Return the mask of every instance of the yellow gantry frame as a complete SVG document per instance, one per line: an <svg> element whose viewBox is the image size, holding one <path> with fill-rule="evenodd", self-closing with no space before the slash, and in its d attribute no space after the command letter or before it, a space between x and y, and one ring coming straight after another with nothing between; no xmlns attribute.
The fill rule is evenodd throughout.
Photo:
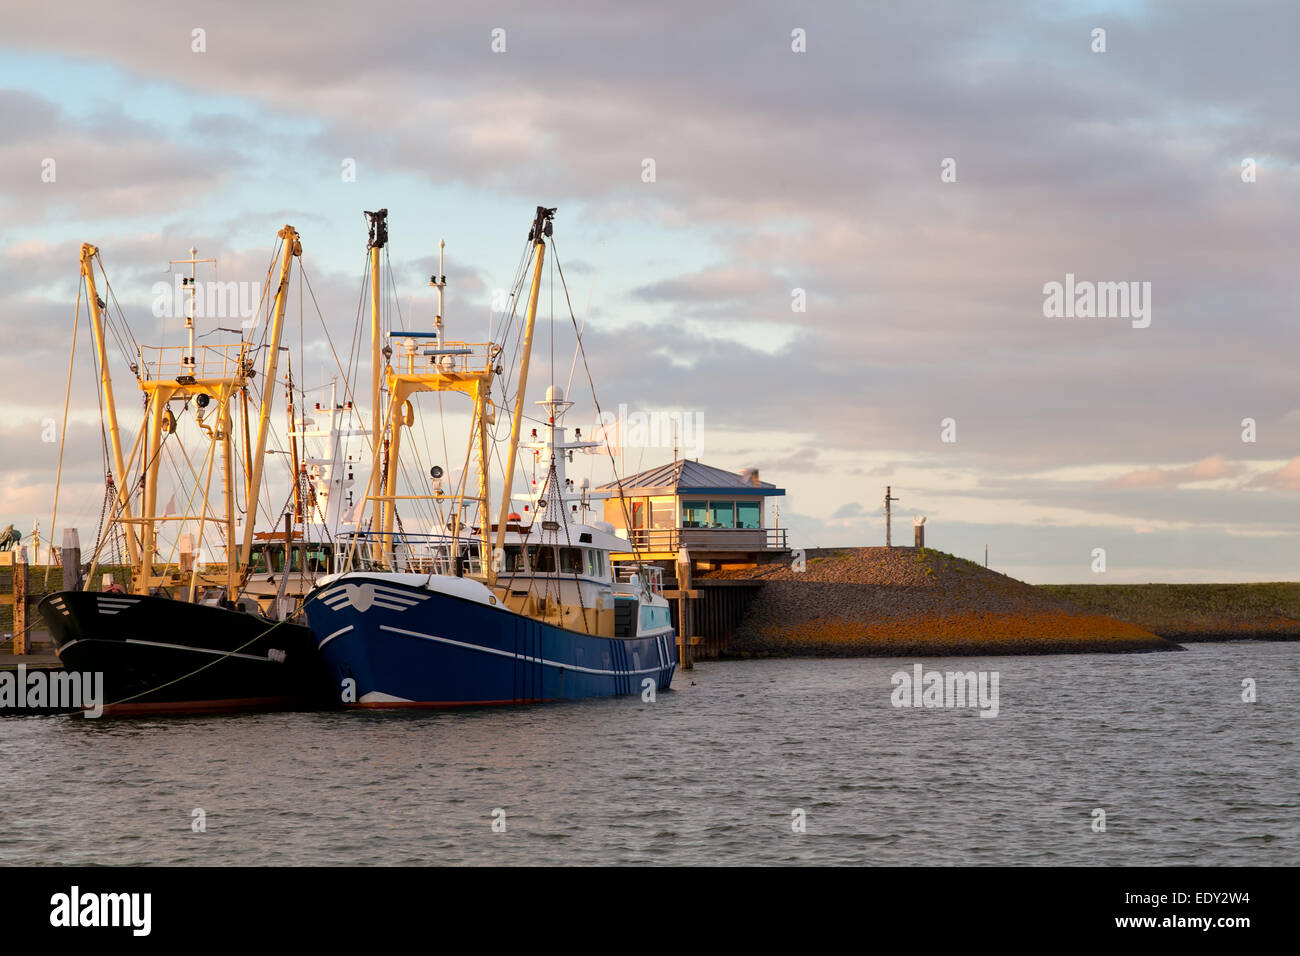
<svg viewBox="0 0 1300 956"><path fill-rule="evenodd" d="M147 395L147 430L144 451L144 497L141 519L132 519L125 512L122 520L128 529L128 542L133 541L134 524L141 525L141 549L133 589L136 593L147 594L154 581L153 564L156 548L157 497L164 412L171 399L207 395L217 403L215 440L221 442L226 552L226 586L229 599L235 600L242 585L239 570L248 566L256 517L269 423L270 405L275 393L276 374L292 258L301 255L301 245L297 231L287 224L277 235L283 240L283 254L269 340L256 450L246 491L247 513L243 544L236 550L231 400L236 393L247 386L247 373L245 368L246 346L241 343L238 362L233 375L188 379L141 379L138 386ZM117 420L110 392L108 396L110 422ZM120 462L120 445L115 436L115 456ZM206 496L199 514L207 514ZM191 574L199 575L197 564Z"/></svg>
<svg viewBox="0 0 1300 956"><path fill-rule="evenodd" d="M495 585L496 572L492 548L488 472L487 429L493 368L492 344L487 343L484 368L446 371L417 372L411 367L405 372L394 371L390 357L385 378L389 394L387 424L390 441L382 495L371 495L377 515L382 504L382 546L385 553L392 553L397 499L427 496L397 496L397 487L403 409L410 395L424 391L457 391L468 395L474 403L473 424L478 452L478 500L480 507L481 562L487 586ZM522 415L545 252L544 219L540 214L535 224L534 247L535 262L525 327L519 379L495 546L498 551L502 548L507 521ZM377 252L372 246L372 367L377 367L379 352L377 298ZM372 427L375 473L379 472L379 451L384 434L375 415ZM378 377L371 390L377 406Z"/></svg>
<svg viewBox="0 0 1300 956"><path fill-rule="evenodd" d="M376 505L382 505L383 516L381 545L386 555L395 552L393 535L395 520L403 407L410 395L424 391L440 392L455 391L469 395L474 407L472 427L477 430L478 457L478 494L474 499L480 503L482 547L486 550L490 543L487 516L488 509L487 448L487 418L493 372L489 352L487 367L478 370L444 371L426 373L396 372L389 365L386 378L389 394L389 413L390 442L383 496L376 496ZM490 560L484 557L483 564L490 581L493 573ZM466 496L442 496L464 500ZM402 496L420 498L431 496Z"/></svg>

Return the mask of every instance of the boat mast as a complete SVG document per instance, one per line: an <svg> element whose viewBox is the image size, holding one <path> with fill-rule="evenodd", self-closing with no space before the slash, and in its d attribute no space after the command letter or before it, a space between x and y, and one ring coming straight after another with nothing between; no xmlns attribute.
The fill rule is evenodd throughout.
<svg viewBox="0 0 1300 956"><path fill-rule="evenodd" d="M435 334L441 341L443 328L443 297L446 284L446 277L444 271L444 259L445 239L440 239L439 246L439 268L437 277L433 278L430 284L436 287L438 291L438 299L437 312L435 318Z"/></svg>
<svg viewBox="0 0 1300 956"><path fill-rule="evenodd" d="M276 377L292 259L301 256L302 249L299 235L292 226L287 224L277 234L283 241L280 277L276 296L268 345L269 351L266 363L256 445L254 450L252 479L247 498L244 537L240 553L239 565L247 568L251 553L269 424L271 403L274 397Z"/></svg>
<svg viewBox="0 0 1300 956"><path fill-rule="evenodd" d="M188 346L182 360L182 364L184 373L193 376L196 368L195 351L195 300L197 288L197 277L196 268L198 263L203 262L215 263L216 259L210 258L201 260L196 258L197 254L196 246L189 250L190 258L186 260L169 260L169 265L180 264L191 264L191 273L189 277L182 276L182 284L188 288L189 294L188 306L186 312L186 327L188 335Z"/></svg>
<svg viewBox="0 0 1300 956"><path fill-rule="evenodd" d="M508 455L506 459L503 491L494 553L500 553L503 547L510 502L525 398L535 322L545 251L545 239L552 234L552 221L556 210L539 206L528 239L534 242L535 265L526 318L524 337ZM489 573L489 587L495 578ZM487 562L490 568L494 562Z"/></svg>
<svg viewBox="0 0 1300 956"><path fill-rule="evenodd" d="M377 476L380 469L380 453L383 441L383 416L381 406L381 391L384 377L382 360L383 334L381 319L381 251L387 244L387 208L374 212L365 212L369 227L370 287L371 309L371 400L372 476ZM372 500L371 528L374 532L381 528L383 503L378 495ZM377 540L372 550L372 559L379 560L383 552L383 540Z"/></svg>
<svg viewBox="0 0 1300 956"><path fill-rule="evenodd" d="M93 271L93 262L98 253L98 248L86 242L81 248L81 271L87 288L97 360L100 369L101 387L106 404L115 479L121 517L124 521L125 535L129 558L133 566L139 561L139 545L131 521L130 496L122 449L114 395L106 353L102 311L96 289Z"/></svg>

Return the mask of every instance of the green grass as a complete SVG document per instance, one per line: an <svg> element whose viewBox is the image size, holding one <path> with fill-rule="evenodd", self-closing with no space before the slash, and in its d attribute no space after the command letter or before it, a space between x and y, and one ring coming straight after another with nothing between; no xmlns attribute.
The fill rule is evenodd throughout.
<svg viewBox="0 0 1300 956"><path fill-rule="evenodd" d="M1255 629L1300 634L1300 583L1270 583L1233 584L1049 585L1039 585L1040 589L1084 608L1134 623L1158 633L1232 632Z"/></svg>

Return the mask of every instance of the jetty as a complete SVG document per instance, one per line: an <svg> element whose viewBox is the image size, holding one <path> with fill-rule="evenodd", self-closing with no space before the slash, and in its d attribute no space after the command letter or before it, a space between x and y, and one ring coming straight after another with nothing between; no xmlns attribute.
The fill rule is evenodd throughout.
<svg viewBox="0 0 1300 956"><path fill-rule="evenodd" d="M924 547L808 549L799 561L760 564L751 569L711 571L709 579L744 579L764 585L728 642L727 655L871 656L1025 654L1178 650L1178 645L1135 624L1080 607L1026 583L949 554Z"/></svg>

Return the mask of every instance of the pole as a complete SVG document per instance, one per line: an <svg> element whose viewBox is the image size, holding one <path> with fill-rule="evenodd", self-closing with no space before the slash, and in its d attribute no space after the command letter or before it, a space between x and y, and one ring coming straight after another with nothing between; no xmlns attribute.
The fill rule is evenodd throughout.
<svg viewBox="0 0 1300 956"><path fill-rule="evenodd" d="M161 387L153 390L148 411L148 430L144 447L145 484L142 511L142 545L139 581L133 581L133 593L147 595L152 587L153 561L156 549L155 524L158 474L160 458L163 411L165 404L176 389Z"/></svg>
<svg viewBox="0 0 1300 956"><path fill-rule="evenodd" d="M265 377L254 458L252 479L246 504L247 508L243 541L239 564L246 567L251 553L269 424L270 406L274 396L281 338L292 258L301 255L301 244L296 229L287 224L277 235L284 241L279 285L276 294Z"/></svg>
<svg viewBox="0 0 1300 956"><path fill-rule="evenodd" d="M13 654L22 655L27 653L27 639L26 635L27 623L26 603L27 597L27 569L26 548L20 545L15 549L13 571Z"/></svg>
<svg viewBox="0 0 1300 956"><path fill-rule="evenodd" d="M509 452L505 462L505 474L495 550L500 550L503 546L510 501L527 381L545 251L545 237L551 233L551 223L555 210L539 206L530 235L535 251L535 265L526 319L525 336L520 363L520 372L512 424ZM492 566L491 555L487 555L489 587L495 581L495 574L490 570Z"/></svg>
<svg viewBox="0 0 1300 956"><path fill-rule="evenodd" d="M387 242L386 208L375 212L366 212L370 233L368 245L370 261L371 337L371 416L372 475L380 472L380 449L383 431L383 419L381 407L381 391L383 379L382 355L381 272L381 251ZM376 532L383 527L382 511L383 504L377 495L372 503L371 530ZM382 541L374 549L373 558L380 559L382 552ZM385 494L394 493L386 489Z"/></svg>
<svg viewBox="0 0 1300 956"><path fill-rule="evenodd" d="M886 522L886 548L892 547L891 538L891 502L899 499L892 496L890 486L887 486L884 502Z"/></svg>
<svg viewBox="0 0 1300 956"><path fill-rule="evenodd" d="M120 514L124 519L125 535L129 558L134 566L139 560L139 548L134 528L130 521L132 516L129 501L129 483L124 464L114 394L107 360L102 311L97 294L93 272L93 262L98 253L98 248L86 242L81 248L81 270L86 283L92 318L92 326L103 394L105 399L111 447L114 459L115 476L120 502Z"/></svg>
<svg viewBox="0 0 1300 956"><path fill-rule="evenodd" d="M232 602L237 599L239 587L236 577L237 570L236 551L233 444L231 434L233 422L230 410L232 395L230 388L223 386L219 398L218 434L221 443L226 563L226 586L227 596ZM250 480L246 490L246 502L252 501ZM208 509L206 484L203 506L203 515ZM250 508L248 519L250 526L255 519L255 512ZM243 419L247 427L247 406L245 402ZM246 384L242 387L246 395ZM211 465L209 471L209 481L211 476ZM202 531L202 520L200 526L200 535ZM203 542L200 536L200 548ZM247 457L245 467L247 472Z"/></svg>

